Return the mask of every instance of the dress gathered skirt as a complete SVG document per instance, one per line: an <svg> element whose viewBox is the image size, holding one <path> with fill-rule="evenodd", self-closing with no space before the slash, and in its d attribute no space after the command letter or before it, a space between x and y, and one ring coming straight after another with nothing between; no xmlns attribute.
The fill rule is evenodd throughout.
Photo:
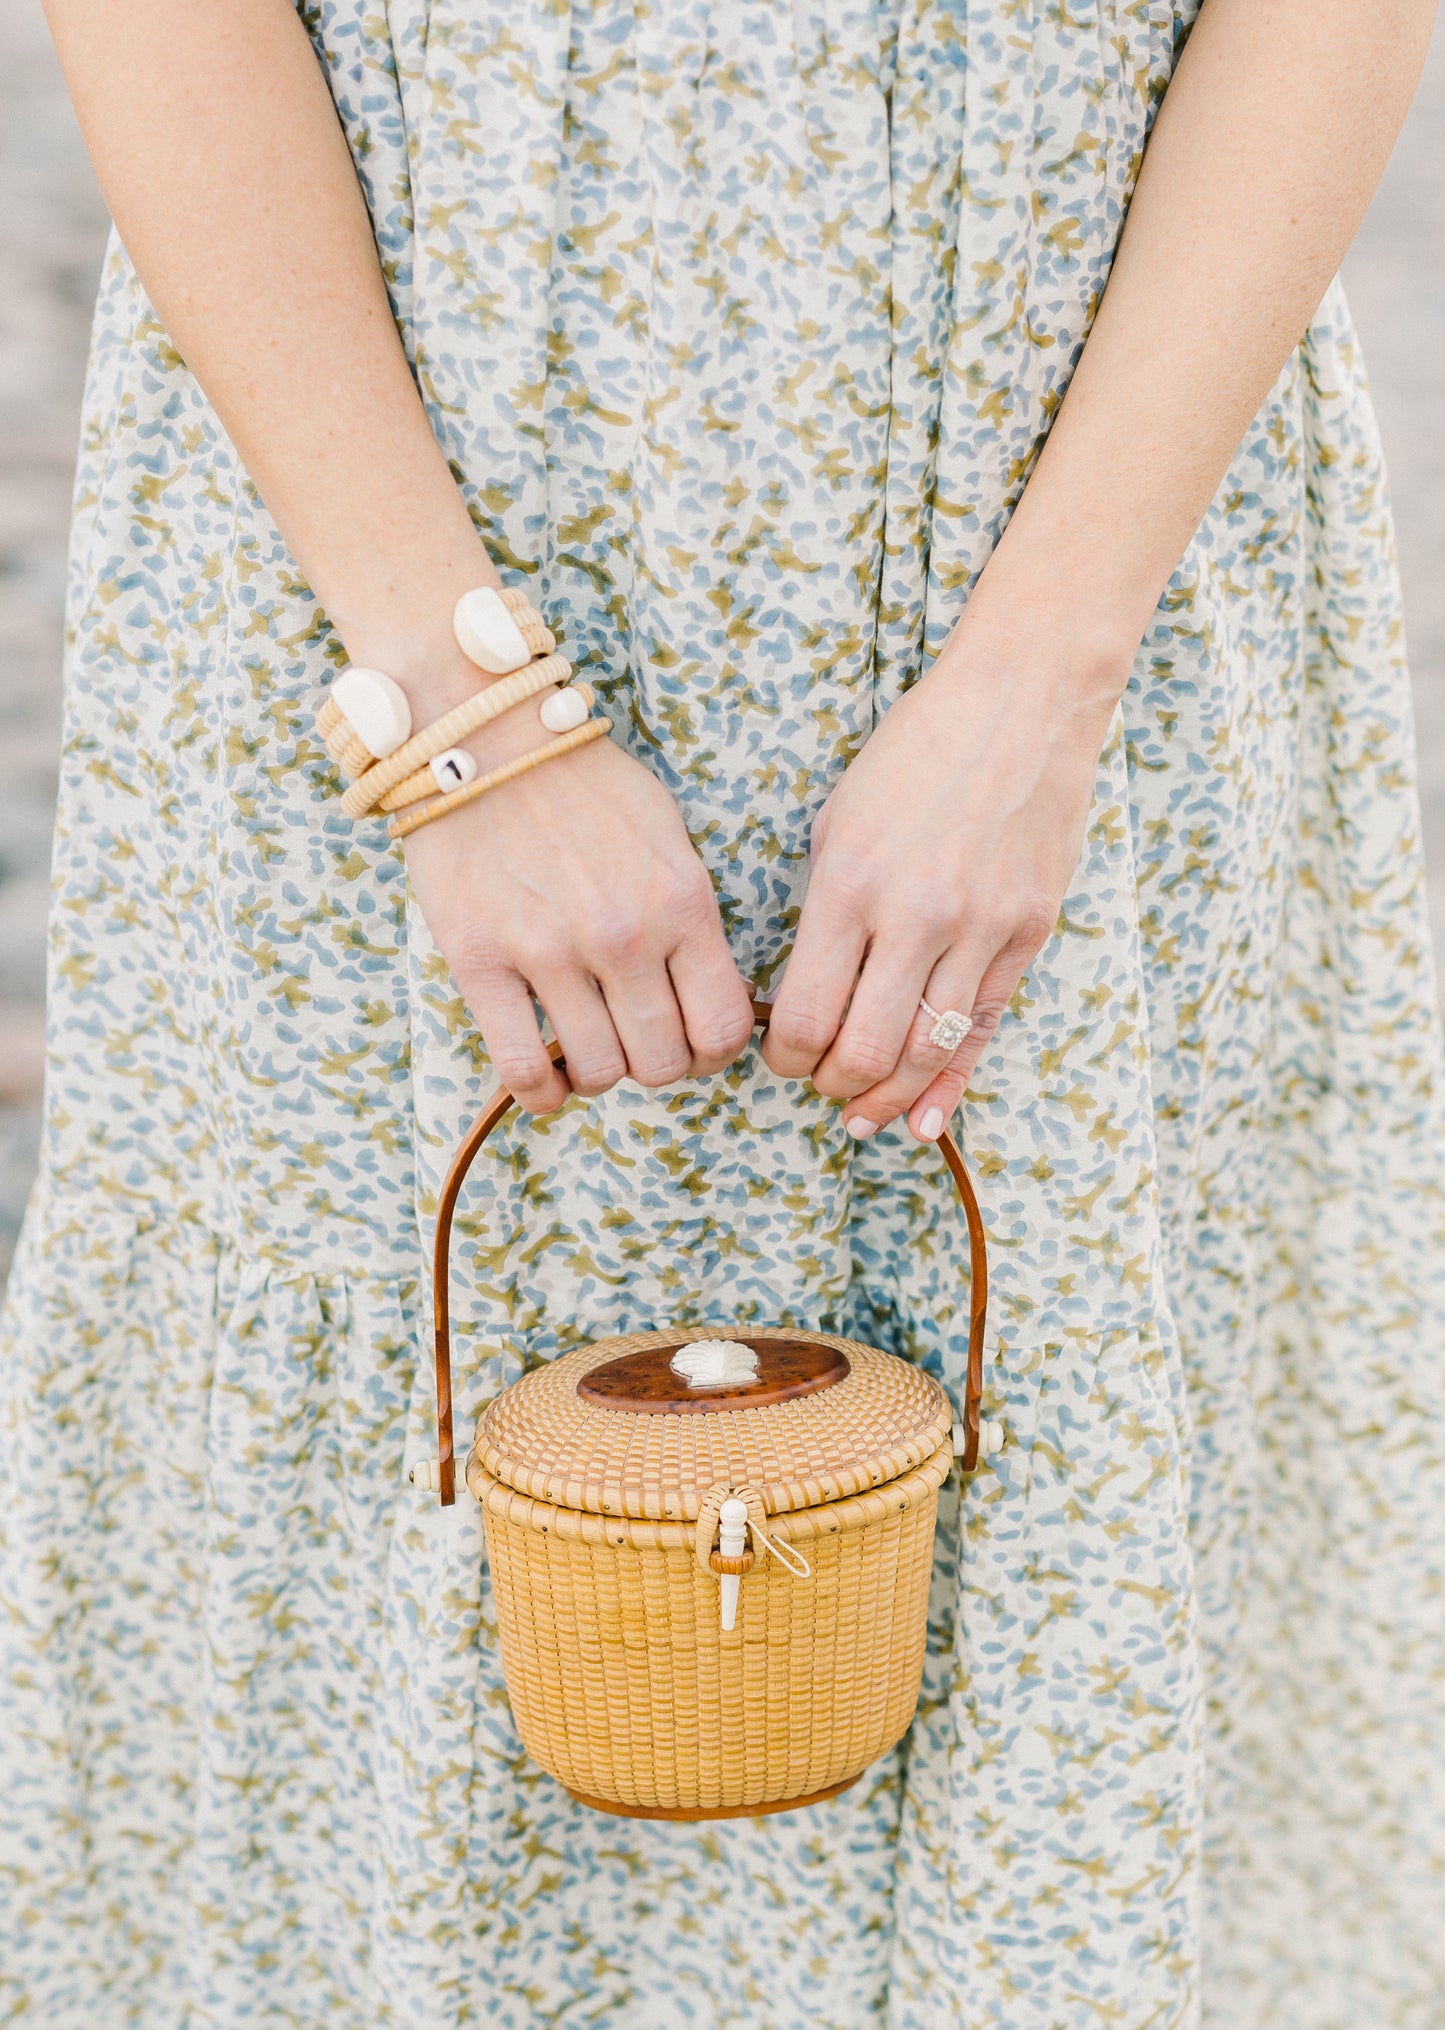
<svg viewBox="0 0 1445 2030"><path fill-rule="evenodd" d="M909 1735L842 1798L788 1815L696 1826L609 1818L578 1805L524 1755L506 1702L477 1508L439 1509L406 1475L432 1449L427 1261L440 1174L495 1080L380 823L347 821L312 719L343 652L214 415L113 243L98 306L78 477L53 911L45 1156L8 1295L0 1393L0 2018L46 2030L475 2025L491 2030L1439 2030L1445 1985L1444 1120L1397 584L1379 448L1346 305L1333 288L1250 429L1148 628L1107 747L1076 881L958 1113L995 1263L985 1407L1004 1449L942 1502L922 1700ZM679 800L745 974L776 986L806 886L810 824L873 724L940 648L1007 519L1077 361L1191 9L1158 0L387 0L309 0L303 12L357 163L397 316L431 420L501 572L555 619L625 744ZM453 1268L460 1426L522 1369L599 1335L673 1321L840 1330L907 1356L959 1391L967 1334L967 1249L938 1154L895 1128L853 1145L835 1108L749 1053L722 1076L653 1094L631 1085L504 1130L467 1183Z"/></svg>

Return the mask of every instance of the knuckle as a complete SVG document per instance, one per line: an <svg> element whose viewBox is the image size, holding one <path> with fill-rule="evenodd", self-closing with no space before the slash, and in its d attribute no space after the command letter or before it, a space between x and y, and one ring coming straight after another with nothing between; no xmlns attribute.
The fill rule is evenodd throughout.
<svg viewBox="0 0 1445 2030"><path fill-rule="evenodd" d="M449 938L444 954L454 977L472 987L484 990L494 986L511 973L512 969L501 947L490 934L475 926L468 926Z"/></svg>
<svg viewBox="0 0 1445 2030"><path fill-rule="evenodd" d="M575 1092L585 1097L596 1097L610 1090L626 1076L626 1066L620 1057L584 1060L578 1064L569 1059L567 1065L569 1082Z"/></svg>
<svg viewBox="0 0 1445 2030"><path fill-rule="evenodd" d="M690 1024L689 1029L696 1059L710 1068L718 1068L733 1061L746 1045L752 1029L751 1013L743 1012L733 1016L710 1016Z"/></svg>
<svg viewBox="0 0 1445 2030"><path fill-rule="evenodd" d="M994 904L990 904L973 913L969 921L970 940L990 954L996 953L1009 947L1019 934L1020 913L1016 910Z"/></svg>
<svg viewBox="0 0 1445 2030"><path fill-rule="evenodd" d="M1035 898L1028 901L1017 917L1011 943L1032 953L1037 952L1052 935L1057 921L1058 911L1045 899Z"/></svg>
<svg viewBox="0 0 1445 2030"><path fill-rule="evenodd" d="M603 907L593 914L590 925L590 942L594 951L602 958L615 964L633 961L642 956L647 948L649 940L646 922L640 914L615 903Z"/></svg>
<svg viewBox="0 0 1445 2030"><path fill-rule="evenodd" d="M671 878L665 901L671 920L684 933L700 928L716 915L716 900L711 881L700 862L694 866L677 869Z"/></svg>
<svg viewBox="0 0 1445 2030"><path fill-rule="evenodd" d="M691 1067L691 1054L685 1050L652 1051L639 1063L633 1066L633 1075L641 1085L651 1088L667 1086L678 1082L689 1074Z"/></svg>
<svg viewBox="0 0 1445 2030"><path fill-rule="evenodd" d="M929 1041L928 1029L919 1024L911 1033L900 1062L900 1069L914 1073L925 1079L937 1071L943 1057L938 1046Z"/></svg>
<svg viewBox="0 0 1445 2030"><path fill-rule="evenodd" d="M955 941L962 927L961 912L952 898L938 891L929 891L919 895L910 903L903 928L913 943L944 947Z"/></svg>
<svg viewBox="0 0 1445 2030"><path fill-rule="evenodd" d="M539 1095L549 1089L550 1060L540 1048L532 1050L523 1045L503 1044L491 1053L491 1061L496 1074L507 1087L520 1098Z"/></svg>
<svg viewBox="0 0 1445 2030"><path fill-rule="evenodd" d="M542 926L533 930L527 939L524 958L519 970L531 981L553 978L575 968L576 962L575 949L569 940Z"/></svg>
<svg viewBox="0 0 1445 2030"><path fill-rule="evenodd" d="M876 875L870 859L853 851L832 850L820 864L816 879L823 888L833 909L849 917L867 917L876 889Z"/></svg>
<svg viewBox="0 0 1445 2030"><path fill-rule="evenodd" d="M862 1036L855 1039L845 1039L837 1051L837 1067L843 1077L852 1081L876 1082L886 1077L897 1067L898 1055L883 1040L870 1036Z"/></svg>
<svg viewBox="0 0 1445 2030"><path fill-rule="evenodd" d="M978 1044L989 1039L997 1029L1008 1004L1006 998L990 995L976 1001L972 1015L972 1028L966 1048L971 1045L976 1053Z"/></svg>
<svg viewBox="0 0 1445 2030"><path fill-rule="evenodd" d="M786 1049L811 1057L817 1057L829 1046L836 1032L836 1020L820 1010L803 1006L790 1008L772 1018L770 1028L773 1038Z"/></svg>

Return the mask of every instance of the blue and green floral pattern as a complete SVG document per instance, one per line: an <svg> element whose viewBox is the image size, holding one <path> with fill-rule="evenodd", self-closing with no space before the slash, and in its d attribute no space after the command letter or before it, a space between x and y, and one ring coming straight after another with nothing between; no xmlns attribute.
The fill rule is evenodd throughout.
<svg viewBox="0 0 1445 2030"><path fill-rule="evenodd" d="M380 826L348 824L310 721L340 650L227 439L114 246L98 307L74 531L67 725L55 877L47 1150L9 1301L0 1389L0 2015L50 2030L432 2025L613 2030L1435 2030L1445 1983L1441 1105L1405 671L1380 457L1346 309L1333 291L1245 439L1149 630L1107 752L1075 888L961 1109L995 1259L988 1405L1008 1434L1003 1455L943 1504L923 1702L907 1741L837 1803L773 1819L687 1828L592 1815L525 1760L504 1699L477 1515L414 1494L405 1465L428 1450L426 1255L438 1175L491 1079ZM1006 519L1079 352L1189 9L1149 0L434 0L321 0L305 13L364 182L390 287L433 423L502 569L559 619L629 745L673 790L719 887L738 962L773 983L797 922L812 817L877 718L944 638ZM462 1429L500 1383L586 1336L666 1321L791 1322L858 1333L960 1382L967 1254L936 1155L895 1130L855 1148L831 1109L749 1057L696 1090L618 1092L505 1134L469 1186L456 1272Z"/></svg>

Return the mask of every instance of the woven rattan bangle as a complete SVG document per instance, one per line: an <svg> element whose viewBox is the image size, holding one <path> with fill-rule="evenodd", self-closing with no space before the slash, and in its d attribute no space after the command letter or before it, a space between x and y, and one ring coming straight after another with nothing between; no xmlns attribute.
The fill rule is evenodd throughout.
<svg viewBox="0 0 1445 2030"><path fill-rule="evenodd" d="M607 735L612 730L609 720L598 718L516 758L466 785L413 807L390 821L387 834L392 840L400 839L549 760L560 757Z"/></svg>
<svg viewBox="0 0 1445 2030"><path fill-rule="evenodd" d="M551 655L556 651L557 643L555 635L538 616L532 614L526 617L515 616L524 640L535 656Z"/></svg>
<svg viewBox="0 0 1445 2030"><path fill-rule="evenodd" d="M342 807L353 819L367 815L392 788L447 748L541 690L569 681L572 666L560 655L542 658L482 689L417 734L353 783L342 796Z"/></svg>
<svg viewBox="0 0 1445 2030"><path fill-rule="evenodd" d="M429 763L409 776L379 799L375 808L385 813L391 813L408 807L423 799L436 796L440 788ZM586 682L569 685L567 695L576 695L589 712L595 701L595 693Z"/></svg>
<svg viewBox="0 0 1445 2030"><path fill-rule="evenodd" d="M351 664L335 678L332 690L317 714L316 725L327 751L348 780L356 778L404 743L411 733L410 708L400 687L381 671Z"/></svg>

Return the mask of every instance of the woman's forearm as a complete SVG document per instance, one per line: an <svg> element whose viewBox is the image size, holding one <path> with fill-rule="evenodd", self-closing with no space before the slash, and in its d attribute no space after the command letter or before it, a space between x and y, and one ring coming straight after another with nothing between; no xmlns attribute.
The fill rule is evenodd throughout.
<svg viewBox="0 0 1445 2030"><path fill-rule="evenodd" d="M1098 761L1140 640L1245 431L1304 330L1361 217L1417 82L1434 7L1427 0L1205 0L1150 141L1110 282L1066 397L1017 509L936 664L890 709L835 789L815 842L809 889L764 1050L773 1068L847 1102L849 1131L864 1137L906 1110L914 1134L931 1140L958 1102L1023 976L1052 932L1074 874L1098 779ZM946 1065L930 1039L920 998L968 1014L972 1030Z"/></svg>
<svg viewBox="0 0 1445 2030"><path fill-rule="evenodd" d="M1006 602L1066 607L1072 629L1100 643L1107 664L1116 640L1139 641L1165 585L1192 537L1250 421L1296 345L1360 223L1413 95L1429 42L1433 0L1205 0L1150 139L1106 293L1052 433L983 582Z"/></svg>
<svg viewBox="0 0 1445 2030"><path fill-rule="evenodd" d="M431 429L398 339L354 167L311 46L289 0L47 0L54 34L103 190L145 290L221 420L350 655L398 677L425 719L474 692L479 678L450 638L456 595L495 575ZM405 844L411 890L504 1081L530 1109L557 1107L571 1090L601 1092L626 1075L652 1086L722 1070L752 1031L748 993L728 950L713 889L670 796L651 773L610 741L600 740L420 829ZM487 768L539 743L538 713L518 707L463 742ZM541 1043L535 1001L541 1001L565 1050L566 1078Z"/></svg>
<svg viewBox="0 0 1445 2030"><path fill-rule="evenodd" d="M50 23L102 190L141 282L174 343L208 396L287 542L351 654L395 673L424 705L448 703L457 686L447 622L458 592L495 576L430 426L399 340L355 170L320 68L291 0L47 0Z"/></svg>

